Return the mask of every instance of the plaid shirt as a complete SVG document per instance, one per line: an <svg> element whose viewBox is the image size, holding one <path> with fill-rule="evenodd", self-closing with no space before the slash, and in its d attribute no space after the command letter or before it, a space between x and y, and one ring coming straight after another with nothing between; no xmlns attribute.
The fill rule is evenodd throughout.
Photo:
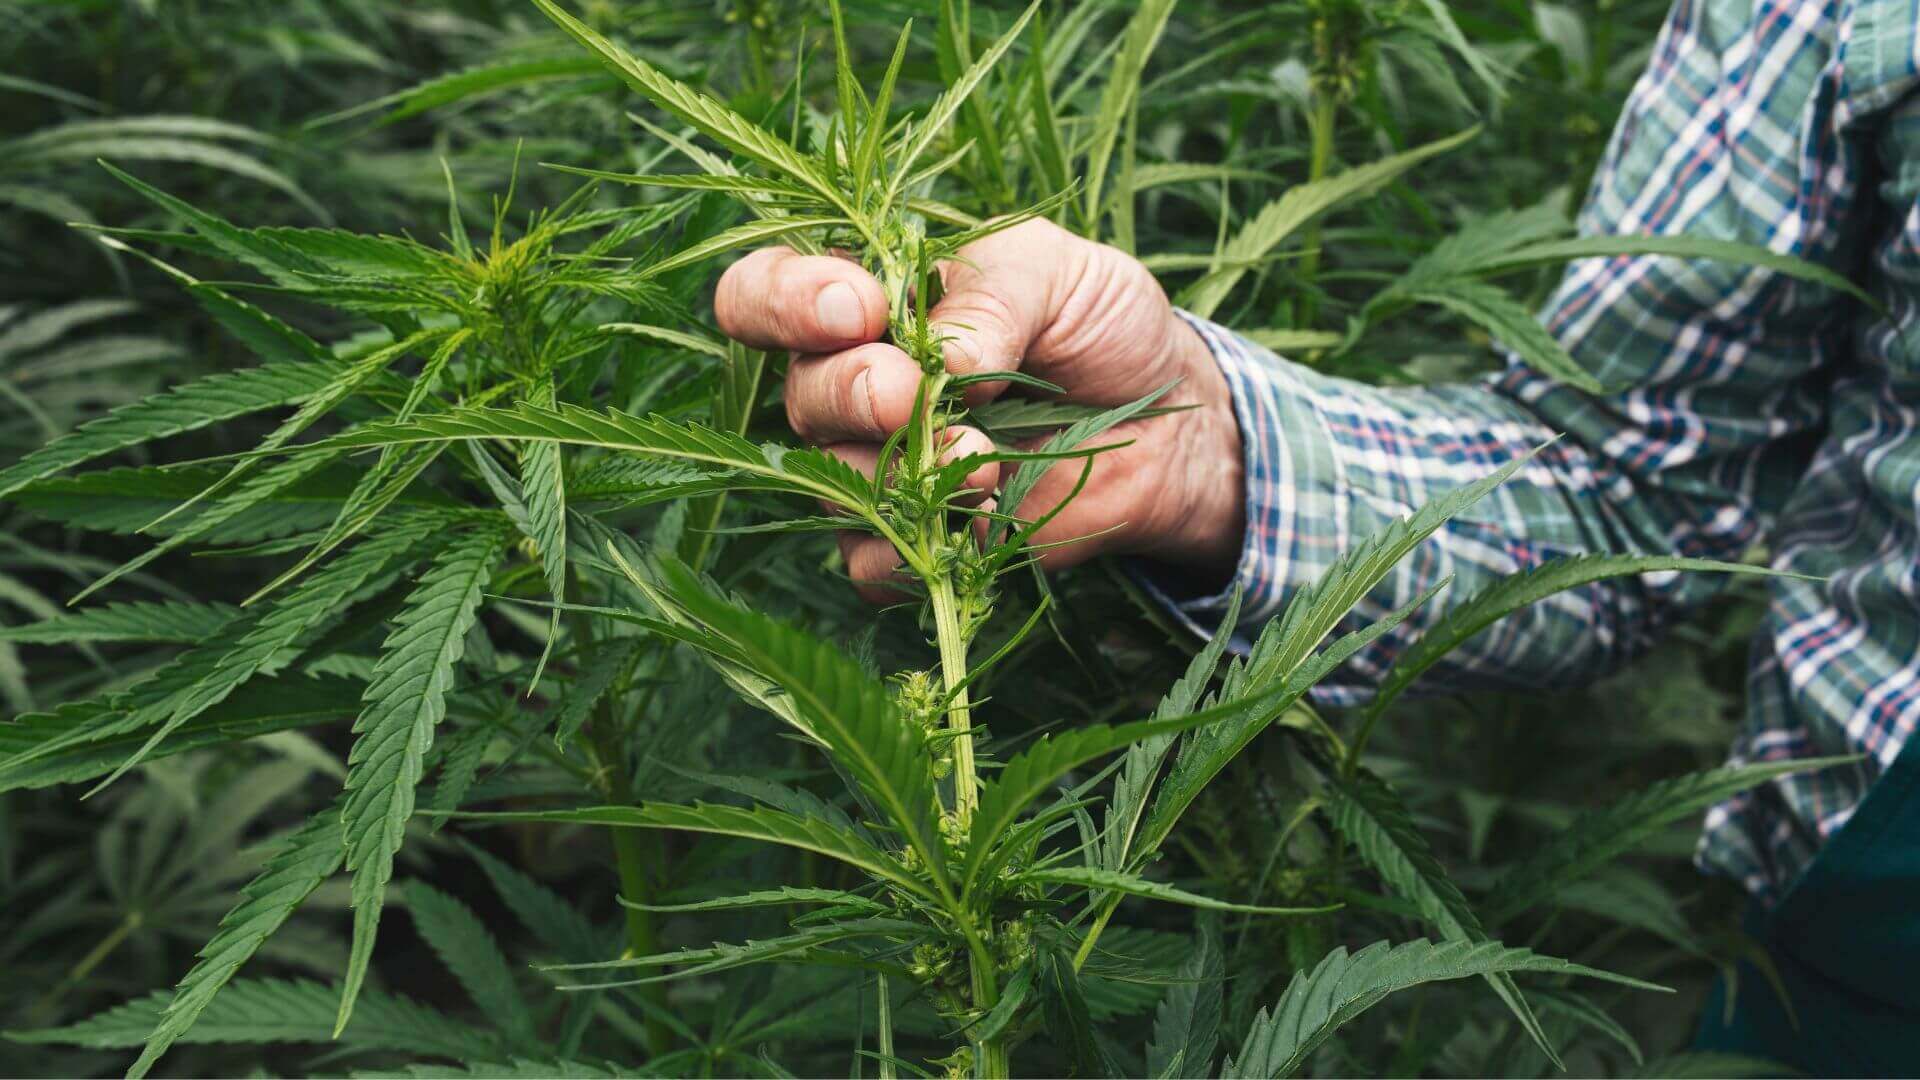
<svg viewBox="0 0 1920 1080"><path fill-rule="evenodd" d="M1358 614L1375 619L1448 573L1455 581L1439 600L1355 658L1319 695L1330 705L1359 701L1403 648L1455 600L1541 561L1583 552L1669 553L1734 561L1764 543L1777 567L1823 580L1768 579L1769 607L1752 643L1746 721L1732 753L1738 763L1857 752L1860 765L1785 777L1711 811L1697 858L1770 903L1848 817L1920 723L1920 334L1920 4L1887 0L1679 0L1630 99L1579 221L1583 234L1689 234L1755 243L1833 267L1876 293L1892 317L1765 269L1661 257L1590 259L1571 264L1540 319L1587 369L1622 392L1597 398L1555 383L1510 358L1503 372L1480 383L1386 390L1319 375L1195 318L1232 386L1245 445L1247 534L1236 577L1246 599L1243 632L1264 622L1341 550L1418 506L1565 432L1517 477L1422 546L1372 593ZM1594 584L1531 606L1479 635L1428 683L1442 688L1566 686L1594 678L1649 645L1678 612L1724 586L1722 576L1658 574ZM1217 622L1226 594L1169 603L1197 631Z"/></svg>

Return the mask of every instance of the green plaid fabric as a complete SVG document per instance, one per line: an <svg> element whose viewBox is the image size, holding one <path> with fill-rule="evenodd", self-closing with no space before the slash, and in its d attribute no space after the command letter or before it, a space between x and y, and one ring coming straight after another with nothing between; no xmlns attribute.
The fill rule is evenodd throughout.
<svg viewBox="0 0 1920 1080"><path fill-rule="evenodd" d="M1584 234L1700 235L1759 244L1833 267L1877 294L1889 315L1762 268L1655 257L1592 258L1571 265L1540 319L1583 365L1621 393L1595 397L1556 384L1516 361L1482 383L1426 389L1377 389L1323 376L1283 360L1215 325L1192 319L1231 381L1246 447L1248 533L1235 580L1246 595L1243 635L1271 616L1341 550L1420 504L1564 433L1511 483L1427 543L1369 597L1359 616L1372 619L1448 574L1455 580L1438 602L1358 656L1320 695L1331 705L1361 701L1390 660L1454 601L1541 560L1583 552L1669 553L1733 560L1764 543L1777 568L1824 579L1770 581L1770 606L1752 644L1747 720L1732 753L1742 763L1857 752L1859 765L1787 777L1720 806L1709 815L1698 860L1771 902L1846 819L1920 723L1920 334L1920 47L1916 3L1679 0L1625 111L1579 222ZM1591 679L1650 645L1678 613L1724 585L1715 575L1651 575L1583 588L1541 603L1489 629L1429 681L1436 688L1564 686ZM1167 601L1199 632L1217 622L1226 594Z"/></svg>

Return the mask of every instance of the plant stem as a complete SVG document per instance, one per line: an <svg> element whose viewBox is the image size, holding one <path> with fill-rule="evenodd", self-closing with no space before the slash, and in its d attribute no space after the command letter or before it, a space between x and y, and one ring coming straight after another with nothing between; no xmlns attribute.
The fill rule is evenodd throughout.
<svg viewBox="0 0 1920 1080"><path fill-rule="evenodd" d="M907 545L891 530L883 530L926 589L933 615L952 757L953 815L962 832L970 827L979 796L967 687L969 628L980 612L969 609L975 598L955 591L952 553L943 550L949 543L970 543L971 532L950 533L945 506L929 508L913 532L915 539ZM951 377L935 358L915 354L924 371L919 388L919 412L911 421L909 474L918 478L936 470L941 457L941 400ZM877 247L883 284L888 293L896 344L927 340L924 305L927 292L913 293L907 263ZM952 910L966 943L970 978L971 1007L980 1015L992 1009L999 999L998 970L993 952L968 910ZM975 1076L994 1079L1010 1076L1009 1051L1002 1033L990 1039L972 1041ZM991 933L991 914L985 915L985 929ZM921 290L931 289L930 281L920 281Z"/></svg>
<svg viewBox="0 0 1920 1080"><path fill-rule="evenodd" d="M877 978L877 1032L878 1046L881 1057L879 1064L879 1080L896 1080L897 1072L893 1060L895 1053L891 1011L890 992L886 975L881 973Z"/></svg>
<svg viewBox="0 0 1920 1080"><path fill-rule="evenodd" d="M1337 118L1337 98L1331 87L1315 87L1315 101L1310 123L1312 140L1308 184L1325 178L1331 162ZM1303 327L1310 326L1315 316L1317 305L1312 290L1320 261L1321 227L1317 217L1307 224L1303 237L1303 254L1297 268L1297 276L1302 288L1298 303L1296 324Z"/></svg>
<svg viewBox="0 0 1920 1080"><path fill-rule="evenodd" d="M977 1052L976 1075L984 1080L1004 1080L1010 1076L1010 1061L1007 1046L1003 1038L997 1036L979 1045Z"/></svg>
<svg viewBox="0 0 1920 1080"><path fill-rule="evenodd" d="M978 796L968 694L962 685L967 673L967 644L957 601L950 578L944 574L937 574L927 582L934 618L944 686L951 699L946 723L952 733L954 792L954 811L962 827L969 826Z"/></svg>
<svg viewBox="0 0 1920 1080"><path fill-rule="evenodd" d="M997 971L991 956L984 948L975 948L971 963L971 986L974 1009L984 1012L992 1009L998 1000ZM1010 1076L1010 1063L1008 1050L1003 1031L992 1038L974 1043L975 1075L983 1080L1002 1080Z"/></svg>
<svg viewBox="0 0 1920 1080"><path fill-rule="evenodd" d="M622 896L635 903L646 904L652 900L652 880L647 869L659 856L650 838L634 828L610 827L609 832ZM609 802L622 805L632 801L632 780L611 714L604 701L596 710L590 738L603 773L603 789ZM625 905L627 952L636 958L658 952L654 912ZM666 1007L664 987L658 983L638 988L643 997L654 1006L643 1019L650 1054L658 1056L668 1048L672 1035L657 1014Z"/></svg>
<svg viewBox="0 0 1920 1080"><path fill-rule="evenodd" d="M131 935L144 925L144 913L138 909L128 912L119 923L67 972L60 982L27 1012L28 1017L51 1017L55 1015L55 1005L74 987L78 985Z"/></svg>

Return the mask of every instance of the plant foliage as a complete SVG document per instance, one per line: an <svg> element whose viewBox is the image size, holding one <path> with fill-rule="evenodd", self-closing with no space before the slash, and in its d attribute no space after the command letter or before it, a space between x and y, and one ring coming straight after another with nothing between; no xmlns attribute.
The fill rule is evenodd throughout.
<svg viewBox="0 0 1920 1080"><path fill-rule="evenodd" d="M19 1072L340 1073L441 1076L1472 1073L1756 1071L1759 1064L1686 1056L1652 979L1689 989L1739 952L1726 903L1692 904L1674 837L1714 802L1816 761L1703 769L1724 744L1723 643L1702 637L1642 679L1566 705L1514 697L1420 699L1421 678L1509 614L1604 578L1685 571L1752 580L1759 566L1606 552L1547 563L1466 598L1436 590L1383 614L1365 603L1376 586L1525 463L1459 487L1343 553L1264 627L1240 627L1237 597L1211 640L1190 644L1112 567L1040 578L1031 496L1046 470L1095 468L1167 390L1110 407L1066 403L1030 375L993 403L973 404L929 316L946 265L988 233L1037 217L1142 256L1186 307L1337 375L1399 383L1488 363L1487 338L1569 385L1601 388L1528 313L1560 262L1633 253L1747 265L1854 291L1826 271L1759 249L1682 237L1576 237L1566 215L1664 5L1628 0L1589 20L1568 6L1344 0L1103 4L798 0L289 4L0 5L11 39L0 90L0 407L5 409L0 560L0 955L21 990L0 1014ZM916 409L872 476L783 433L779 358L721 338L708 303L722 261L771 242L858 261L885 287L888 335L923 371ZM1446 604L1361 706L1323 715L1308 696L1334 669L1427 604ZM832 530L882 537L901 559L903 603L872 612L843 594ZM965 421L996 440L989 453L943 461L950 429ZM992 502L964 485L988 461L1008 467ZM1737 594L1718 616L1732 632L1751 609Z"/></svg>

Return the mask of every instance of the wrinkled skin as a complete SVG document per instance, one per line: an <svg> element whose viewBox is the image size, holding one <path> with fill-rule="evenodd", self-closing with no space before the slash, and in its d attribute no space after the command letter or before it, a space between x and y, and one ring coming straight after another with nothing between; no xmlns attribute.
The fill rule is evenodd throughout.
<svg viewBox="0 0 1920 1080"><path fill-rule="evenodd" d="M1079 540L1043 554L1042 563L1053 570L1103 554L1138 554L1222 576L1231 567L1244 528L1241 440L1225 381L1200 337L1174 314L1164 291L1144 265L1113 247L1092 243L1045 221L1030 221L977 241L941 268L945 296L929 315L948 341L945 361L953 373L1020 369L1065 388L1069 401L1102 406L1124 405L1178 378L1180 382L1157 404L1192 408L1121 424L1098 441L1132 443L1097 457L1086 489L1032 540L1036 545ZM883 440L910 418L920 369L899 349L881 341L887 329L887 304L881 284L852 261L770 247L732 265L719 283L714 307L722 330L748 346L794 352L785 392L789 422L796 434L871 473ZM848 571L863 595L877 602L899 598L884 585L899 567L896 554L883 538L847 532L840 540ZM1049 469L1018 513L1030 520L1060 502L1078 481L1081 462L1064 462ZM947 458L991 449L985 434L964 426L951 433ZM992 493L1001 479L998 465L985 465L969 477L969 487ZM1008 384L988 383L969 387L969 405L995 398Z"/></svg>

